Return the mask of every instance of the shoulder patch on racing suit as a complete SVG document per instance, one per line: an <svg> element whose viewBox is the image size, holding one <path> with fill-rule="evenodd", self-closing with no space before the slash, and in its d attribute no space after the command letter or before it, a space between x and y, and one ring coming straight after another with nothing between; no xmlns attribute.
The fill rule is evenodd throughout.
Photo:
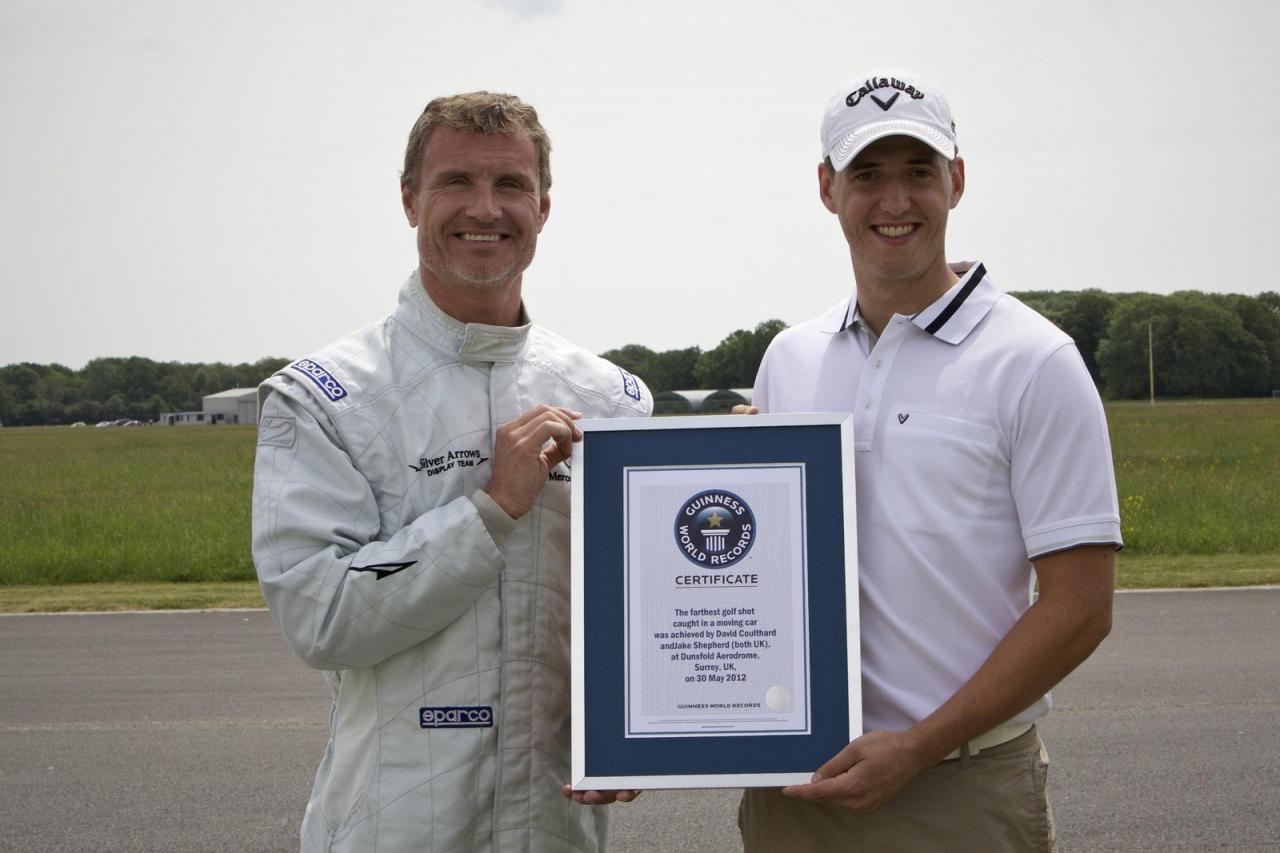
<svg viewBox="0 0 1280 853"><path fill-rule="evenodd" d="M639 383L635 376L618 367L618 370L621 375L623 384L623 391L629 397L639 402L642 397Z"/></svg>
<svg viewBox="0 0 1280 853"><path fill-rule="evenodd" d="M258 444L265 446L274 446L288 449L294 446L296 421L294 417L278 416L268 416L262 418L259 428L259 435Z"/></svg>
<svg viewBox="0 0 1280 853"><path fill-rule="evenodd" d="M303 375L312 381L330 401L337 402L348 396L348 390L325 368L311 359L305 358L290 364L289 368Z"/></svg>

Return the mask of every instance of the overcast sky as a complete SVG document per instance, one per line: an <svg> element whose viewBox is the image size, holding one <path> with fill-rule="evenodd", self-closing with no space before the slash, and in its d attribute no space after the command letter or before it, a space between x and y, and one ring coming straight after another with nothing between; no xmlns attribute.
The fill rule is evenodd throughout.
<svg viewBox="0 0 1280 853"><path fill-rule="evenodd" d="M27 361L81 367L93 357L139 355L159 360L236 362L302 355L389 312L417 254L399 203L398 175L408 130L430 97L481 88L515 93L535 105L553 140L553 206L523 292L534 319L597 353L630 342L660 349L715 346L726 334L775 316L791 324L811 317L849 292L853 277L838 225L817 199L818 128L826 99L857 73L877 64L910 68L942 84L953 105L969 184L948 231L951 259L982 259L1001 289L1279 291L1266 258L1280 235L1280 100L1275 96L1280 5L1273 2L820 2L508 0L386 2L115 0L2 0L0 24L0 364Z"/></svg>

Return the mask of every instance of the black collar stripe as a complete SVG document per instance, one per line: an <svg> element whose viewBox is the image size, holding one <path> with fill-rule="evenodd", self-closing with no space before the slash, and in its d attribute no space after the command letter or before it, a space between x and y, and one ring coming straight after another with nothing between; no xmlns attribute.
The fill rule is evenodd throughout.
<svg viewBox="0 0 1280 853"><path fill-rule="evenodd" d="M980 282L985 274L984 266L980 263L972 272L969 280L940 314L926 327L925 331L932 335L937 333L956 312Z"/></svg>

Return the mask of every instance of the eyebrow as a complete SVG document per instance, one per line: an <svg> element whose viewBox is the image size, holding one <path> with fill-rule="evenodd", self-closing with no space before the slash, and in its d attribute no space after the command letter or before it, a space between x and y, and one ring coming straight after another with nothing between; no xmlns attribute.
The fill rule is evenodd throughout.
<svg viewBox="0 0 1280 853"><path fill-rule="evenodd" d="M496 180L506 180L508 179L517 181L523 184L527 184L534 181L533 177L522 172L517 171L513 172L504 172L496 175Z"/></svg>
<svg viewBox="0 0 1280 853"><path fill-rule="evenodd" d="M449 180L457 177L472 178L474 174L470 169L449 169L433 173L428 180L435 181ZM494 181L514 180L522 184L532 184L535 179L518 171L504 171L494 174Z"/></svg>

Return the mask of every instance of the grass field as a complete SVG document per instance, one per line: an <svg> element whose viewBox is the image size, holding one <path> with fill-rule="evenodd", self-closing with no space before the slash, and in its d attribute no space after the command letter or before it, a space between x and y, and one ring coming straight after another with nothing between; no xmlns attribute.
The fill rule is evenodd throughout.
<svg viewBox="0 0 1280 853"><path fill-rule="evenodd" d="M88 583L119 581L213 581L254 579L249 549L252 473L256 431L251 425L214 427L82 428L0 428L0 535L7 548L0 574L0 585Z"/></svg>
<svg viewBox="0 0 1280 853"><path fill-rule="evenodd" d="M1280 399L1162 403L1114 403L1107 406L1115 462L1124 538L1128 552L1139 555L1280 554Z"/></svg>
<svg viewBox="0 0 1280 853"><path fill-rule="evenodd" d="M48 585L247 582L255 578L249 552L250 502L255 431L247 425L200 428L84 429L56 428L0 429L0 533L8 549L0 569L0 590L28 601L43 598L50 609L84 609L66 599L57 606ZM1126 550L1120 560L1120 586L1195 586L1248 583L1280 583L1280 400L1171 403L1120 403L1108 405ZM217 590L188 587L189 604L176 603L166 590L147 593L154 606L211 606L210 599L240 604L259 601L251 584ZM93 600L109 589L103 585L86 591L75 601ZM7 608L0 596L0 610L20 608L16 599Z"/></svg>

